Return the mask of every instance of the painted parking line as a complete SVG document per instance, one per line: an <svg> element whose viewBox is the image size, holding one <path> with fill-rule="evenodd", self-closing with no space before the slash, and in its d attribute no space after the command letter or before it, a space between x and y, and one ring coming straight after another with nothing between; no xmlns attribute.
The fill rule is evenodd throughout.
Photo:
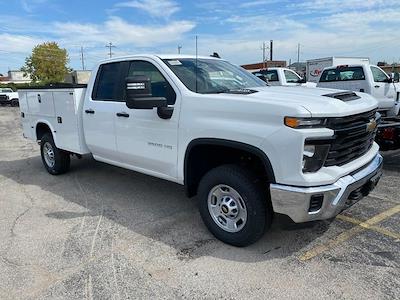
<svg viewBox="0 0 400 300"><path fill-rule="evenodd" d="M305 253L299 257L299 260L304 261L310 260L315 257L324 252L329 250L346 241L352 237L357 235L365 231L375 225L392 216L400 212L400 205L398 205L377 215L365 221L358 224L354 227L341 233L337 237L330 240L326 243L315 247Z"/></svg>
<svg viewBox="0 0 400 300"><path fill-rule="evenodd" d="M375 231L384 235L388 236L397 240L400 240L400 233L393 232L379 226L374 225L370 225L367 229L374 231ZM364 227L363 222L363 221L350 217L343 215L338 215L336 218L343 221Z"/></svg>

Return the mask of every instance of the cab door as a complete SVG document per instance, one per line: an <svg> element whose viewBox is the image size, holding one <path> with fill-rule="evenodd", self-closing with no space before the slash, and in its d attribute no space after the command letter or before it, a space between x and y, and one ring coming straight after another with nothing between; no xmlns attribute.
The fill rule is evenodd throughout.
<svg viewBox="0 0 400 300"><path fill-rule="evenodd" d="M394 86L390 81L389 83L389 78L385 72L378 67L374 66L370 66L372 76L372 80L371 95L375 97L379 102L379 108L389 108L393 107L395 100L395 91Z"/></svg>
<svg viewBox="0 0 400 300"><path fill-rule="evenodd" d="M173 83L155 61L145 59L143 60L135 60L128 62L126 77L130 77L138 75L142 75L150 78L151 82L152 95L155 97L163 97L167 98L169 106L174 108L172 117L168 119L162 119L158 114L156 108L150 109L129 109L124 102L118 102L118 108L115 115L116 142L119 161L131 168L146 173L165 178L177 178L177 160L178 128L180 95Z"/></svg>
<svg viewBox="0 0 400 300"><path fill-rule="evenodd" d="M93 92L85 101L83 109L83 122L86 144L96 159L108 160L115 161L117 154L115 130L115 114L117 107L117 101L122 98L121 93L122 88L121 75L122 63L119 62L115 63L109 63L101 65L98 70L96 80L93 87Z"/></svg>

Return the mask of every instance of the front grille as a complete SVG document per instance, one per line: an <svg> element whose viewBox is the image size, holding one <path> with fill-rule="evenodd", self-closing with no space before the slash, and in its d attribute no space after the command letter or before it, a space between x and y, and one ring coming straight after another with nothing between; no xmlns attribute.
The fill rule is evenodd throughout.
<svg viewBox="0 0 400 300"><path fill-rule="evenodd" d="M367 152L372 147L377 129L372 127L371 121L376 121L376 110L346 117L336 118L329 118L327 127L334 130L334 137L326 160L324 166L339 166L344 165L355 159L359 158Z"/></svg>

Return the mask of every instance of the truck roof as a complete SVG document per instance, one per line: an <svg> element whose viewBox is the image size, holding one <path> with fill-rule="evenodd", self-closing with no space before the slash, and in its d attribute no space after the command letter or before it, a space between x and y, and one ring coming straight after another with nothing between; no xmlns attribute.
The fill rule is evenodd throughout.
<svg viewBox="0 0 400 300"><path fill-rule="evenodd" d="M311 62L322 61L336 59L346 59L363 60L368 60L369 62L369 58L367 57L360 57L342 56L332 56L330 57L326 57L314 59L310 59L306 61L309 62Z"/></svg>
<svg viewBox="0 0 400 300"><path fill-rule="evenodd" d="M110 59L107 59L100 61L100 64L108 62L112 62L132 59L140 57L156 58L163 59L195 59L196 57L195 55L177 54L136 54L134 55L120 56L116 56ZM201 59L222 60L219 58L217 58L209 56L197 56L197 58Z"/></svg>
<svg viewBox="0 0 400 300"><path fill-rule="evenodd" d="M368 63L358 63L356 64L349 64L334 66L332 66L324 68L324 70L339 69L341 68L339 67L359 67L371 65Z"/></svg>

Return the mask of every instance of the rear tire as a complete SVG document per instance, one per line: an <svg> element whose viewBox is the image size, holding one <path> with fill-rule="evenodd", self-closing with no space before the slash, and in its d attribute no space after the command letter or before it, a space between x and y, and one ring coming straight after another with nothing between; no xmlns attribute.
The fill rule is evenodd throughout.
<svg viewBox="0 0 400 300"><path fill-rule="evenodd" d="M63 150L57 148L54 142L52 135L48 133L43 135L41 142L41 153L42 161L46 169L50 174L55 175L59 175L65 173L69 170L70 166L70 157L69 153Z"/></svg>
<svg viewBox="0 0 400 300"><path fill-rule="evenodd" d="M205 224L211 233L220 240L228 244L241 247L249 245L260 239L263 235L266 229L270 227L272 219L272 210L268 196L268 190L257 183L257 177L247 170L235 165L224 165L211 170L201 179L198 190L198 197L200 213Z"/></svg>

